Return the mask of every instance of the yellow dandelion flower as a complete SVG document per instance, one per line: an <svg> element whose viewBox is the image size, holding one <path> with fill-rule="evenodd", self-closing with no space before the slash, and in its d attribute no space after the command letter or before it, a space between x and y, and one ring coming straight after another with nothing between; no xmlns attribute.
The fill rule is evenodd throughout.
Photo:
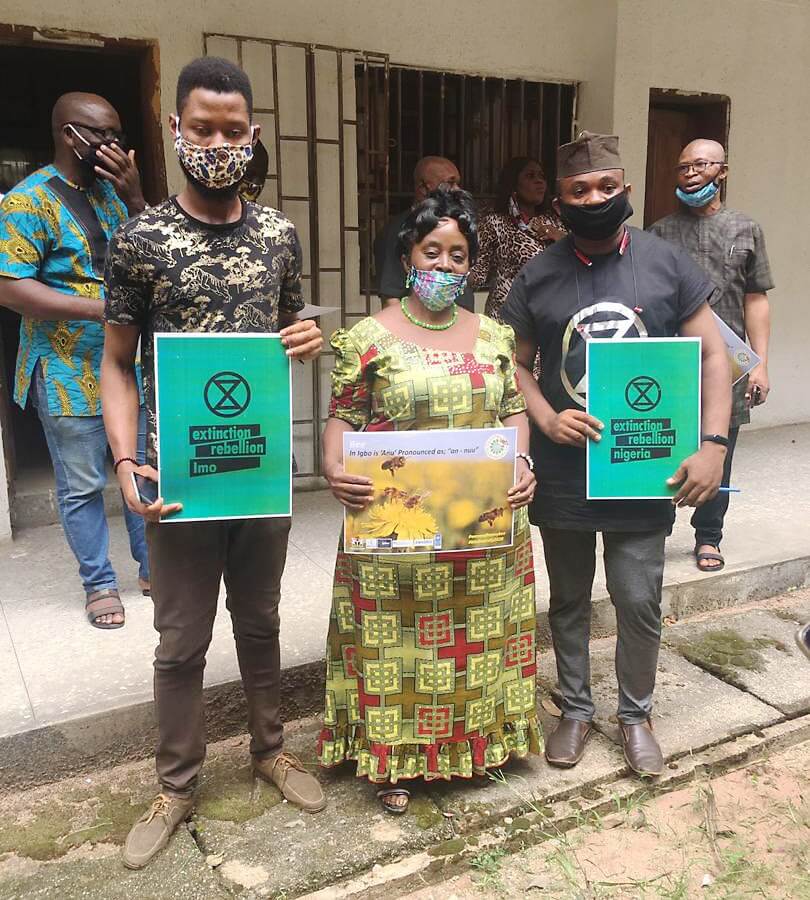
<svg viewBox="0 0 810 900"><path fill-rule="evenodd" d="M402 540L409 540L429 538L438 533L438 526L433 516L418 505L409 506L397 499L372 506L362 532L369 537L388 537L393 535Z"/></svg>

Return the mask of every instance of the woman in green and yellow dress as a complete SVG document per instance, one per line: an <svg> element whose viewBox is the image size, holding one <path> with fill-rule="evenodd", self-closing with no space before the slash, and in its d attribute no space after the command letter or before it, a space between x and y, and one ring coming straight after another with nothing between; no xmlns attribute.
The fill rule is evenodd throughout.
<svg viewBox="0 0 810 900"><path fill-rule="evenodd" d="M535 597L533 557L526 508L535 490L525 403L516 380L514 335L510 327L456 306L479 247L472 199L462 192L438 190L411 211L399 235L411 295L331 337L336 356L329 416L323 437L325 474L335 497L349 509L390 509L369 478L345 474L342 458L342 435L350 430L384 431L517 427L517 481L499 501L515 510L514 544L498 549L396 554L337 553L328 639L324 727L319 740L320 765L333 766L349 759L357 763L357 774L381 786L379 795L387 812L404 813L409 793L397 783L403 780L467 778L542 748L535 703ZM394 532L418 528L425 515L416 496L411 503L399 502ZM469 498L449 497L461 519Z"/></svg>

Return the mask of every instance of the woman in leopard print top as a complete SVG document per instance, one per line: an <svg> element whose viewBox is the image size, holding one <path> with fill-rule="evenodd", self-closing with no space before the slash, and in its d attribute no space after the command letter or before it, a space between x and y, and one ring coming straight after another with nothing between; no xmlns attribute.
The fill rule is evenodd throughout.
<svg viewBox="0 0 810 900"><path fill-rule="evenodd" d="M526 157L518 157L511 160L501 172L494 211L483 216L479 222L480 251L478 259L470 273L469 283L475 289L490 283L491 287L484 313L500 321L500 309L518 272L534 256L566 233L561 221L546 203L547 183L541 164L536 160Z"/></svg>

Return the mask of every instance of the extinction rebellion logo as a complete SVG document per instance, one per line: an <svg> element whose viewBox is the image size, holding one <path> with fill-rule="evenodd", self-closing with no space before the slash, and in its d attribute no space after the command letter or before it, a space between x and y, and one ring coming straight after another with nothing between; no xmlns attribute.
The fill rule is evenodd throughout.
<svg viewBox="0 0 810 900"><path fill-rule="evenodd" d="M676 430L672 428L671 418L639 417L610 419L610 433L614 443L611 449L611 463L621 463L645 460L670 458L676 441ZM640 413L650 413L661 403L662 393L660 384L651 377L642 375L632 378L625 387L625 400L629 408Z"/></svg>
<svg viewBox="0 0 810 900"><path fill-rule="evenodd" d="M189 462L189 473L191 477L260 468L261 458L266 455L266 437L261 435L261 426L257 424L206 425L189 426L189 442L193 455ZM223 371L212 376L205 385L203 397L206 406L211 413L223 419L233 418L246 412L251 401L251 390L248 381L237 372Z"/></svg>

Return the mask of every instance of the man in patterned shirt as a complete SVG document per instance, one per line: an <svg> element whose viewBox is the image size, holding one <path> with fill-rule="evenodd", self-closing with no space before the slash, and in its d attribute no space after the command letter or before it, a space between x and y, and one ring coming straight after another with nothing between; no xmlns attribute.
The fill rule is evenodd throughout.
<svg viewBox="0 0 810 900"><path fill-rule="evenodd" d="M740 425L750 422L750 408L765 403L770 389L767 364L770 327L768 290L774 288L761 227L746 215L726 208L720 199L720 187L728 172L724 148L714 140L698 139L688 144L681 153L677 167L677 196L681 204L679 211L656 222L649 230L684 249L704 270L718 288L710 300L713 310L743 340L747 339L762 362L734 386L728 449L724 464L723 485L729 486L733 456ZM695 530L695 557L700 571L718 571L725 566L720 547L730 494L721 491L713 499L695 511L691 523Z"/></svg>
<svg viewBox="0 0 810 900"><path fill-rule="evenodd" d="M118 114L106 100L94 94L68 93L58 99L51 114L55 161L30 175L5 195L0 210L0 303L22 315L14 394L16 401L23 409L29 396L37 408L54 467L58 508L65 535L77 559L86 597L86 612L91 623L100 628L121 628L125 620L115 573L108 556L108 530L103 499L106 476L107 441L102 420L99 387L99 372L103 343L103 269L108 239L122 222L145 207L133 151L127 152ZM131 552L138 564L141 590L149 592L149 573L143 521L125 509Z"/></svg>
<svg viewBox="0 0 810 900"><path fill-rule="evenodd" d="M252 124L252 92L246 73L225 59L205 58L190 63L180 74L171 128L187 185L183 191L124 224L111 241L106 265L106 334L102 373L105 420L122 489L130 509L146 517L156 626L160 638L155 657L155 698L159 730L156 761L161 793L129 833L122 856L129 868L143 868L168 841L176 827L191 814L196 785L205 754L203 674L223 573L247 704L254 773L278 786L287 800L312 813L322 810L326 802L318 782L283 746L280 702L279 598L290 524L289 517L159 524L180 505L159 499L149 506L140 501L130 479L133 472L157 481L157 458L154 373L154 333L159 332L280 332L289 357L301 360L317 358L323 341L315 321L297 321L304 304L301 292L301 249L293 224L277 210L242 200L237 191L261 128ZM133 361L139 338L142 342L148 426L147 466L139 466L133 461L138 403Z"/></svg>

